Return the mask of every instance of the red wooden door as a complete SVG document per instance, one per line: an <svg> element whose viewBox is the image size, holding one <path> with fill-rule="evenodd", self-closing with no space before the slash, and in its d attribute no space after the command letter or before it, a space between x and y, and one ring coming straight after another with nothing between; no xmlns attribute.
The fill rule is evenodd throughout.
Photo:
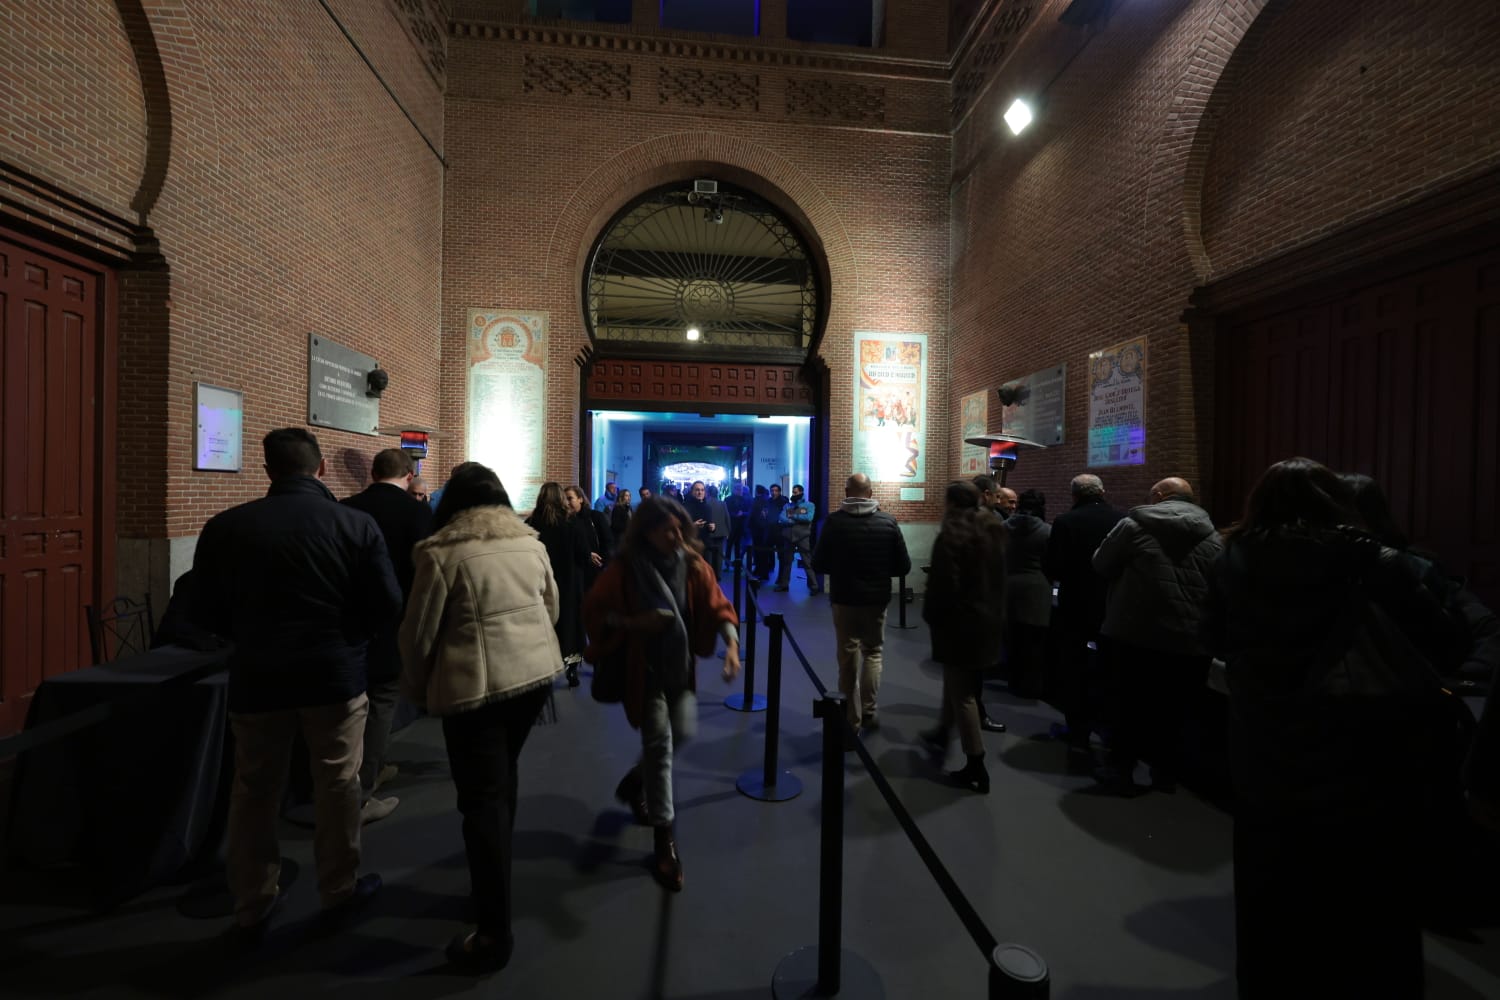
<svg viewBox="0 0 1500 1000"><path fill-rule="evenodd" d="M1394 279L1370 283L1345 282L1325 300L1279 311L1273 301L1228 323L1221 373L1216 471L1216 518L1223 524L1235 519L1261 472L1271 463L1295 455L1309 456L1339 471L1363 472L1379 481L1391 500L1394 515L1415 545L1435 552L1449 571L1469 577L1472 588L1493 606L1500 606L1500 316L1500 248Z"/></svg>
<svg viewBox="0 0 1500 1000"><path fill-rule="evenodd" d="M77 668L90 660L83 607L93 601L96 549L97 385L102 317L100 276L39 251L0 238L0 734L21 728L30 696L45 677Z"/></svg>

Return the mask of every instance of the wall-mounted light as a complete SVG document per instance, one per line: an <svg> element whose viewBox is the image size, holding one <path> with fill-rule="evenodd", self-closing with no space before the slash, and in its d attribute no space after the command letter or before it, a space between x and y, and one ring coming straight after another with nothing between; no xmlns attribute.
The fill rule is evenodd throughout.
<svg viewBox="0 0 1500 1000"><path fill-rule="evenodd" d="M1017 98L1004 114L1004 120L1014 135L1019 135L1032 121L1034 116L1031 108L1024 99Z"/></svg>
<svg viewBox="0 0 1500 1000"><path fill-rule="evenodd" d="M690 326L685 333L686 339L691 342L695 342L701 339L701 330L695 326Z"/></svg>

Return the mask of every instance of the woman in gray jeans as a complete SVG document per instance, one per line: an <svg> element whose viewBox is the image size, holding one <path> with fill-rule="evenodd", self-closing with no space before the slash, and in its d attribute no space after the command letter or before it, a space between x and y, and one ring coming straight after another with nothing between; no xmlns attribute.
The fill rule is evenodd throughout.
<svg viewBox="0 0 1500 1000"><path fill-rule="evenodd" d="M597 671L624 671L623 701L628 721L641 732L642 758L617 787L616 796L630 805L637 822L652 825L655 835L653 877L674 892L683 888L683 871L675 842L672 784L673 747L693 736L696 729L695 658L712 655L721 636L728 647L722 675L727 683L738 675L737 616L707 562L702 558L696 530L683 507L671 498L656 497L643 501L630 520L616 559L608 565L586 597L583 612L590 643L584 655Z"/></svg>

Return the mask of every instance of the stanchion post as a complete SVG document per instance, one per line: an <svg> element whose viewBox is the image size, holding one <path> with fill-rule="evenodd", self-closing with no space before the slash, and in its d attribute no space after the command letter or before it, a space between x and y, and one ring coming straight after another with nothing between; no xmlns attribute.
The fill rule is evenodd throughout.
<svg viewBox="0 0 1500 1000"><path fill-rule="evenodd" d="M782 653L785 625L784 616L778 612L767 616L769 644L767 688L767 713L763 776L764 785L774 786L778 781L777 762L779 738L779 712Z"/></svg>
<svg viewBox="0 0 1500 1000"><path fill-rule="evenodd" d="M1001 943L994 948L989 957L989 972L987 996L990 1000L1046 1000L1050 995L1050 972L1045 962L1038 953L1025 946L1012 943Z"/></svg>
<svg viewBox="0 0 1500 1000"><path fill-rule="evenodd" d="M740 620L745 632L741 659L744 678L744 692L729 695L724 702L726 706L736 711L753 712L764 711L767 706L766 697L754 694L757 622L756 602L752 599L758 592L758 586L752 575L747 580L749 598L745 602L745 616Z"/></svg>
<svg viewBox="0 0 1500 1000"><path fill-rule="evenodd" d="M762 801L775 802L786 801L801 795L802 782L788 771L778 771L779 717L782 658L786 622L781 614L773 613L766 616L769 637L767 695L764 704L768 711L763 769L744 772L736 782L737 789L746 796Z"/></svg>
<svg viewBox="0 0 1500 1000"><path fill-rule="evenodd" d="M842 913L842 857L844 814L844 760L845 698L842 693L827 692L815 706L813 713L823 721L823 759L820 854L820 887L817 985L822 996L835 996L840 988L841 919Z"/></svg>
<svg viewBox="0 0 1500 1000"><path fill-rule="evenodd" d="M905 574L898 578L899 589L898 596L898 623L896 627L903 630L917 629L918 625L908 625L907 618L908 589Z"/></svg>

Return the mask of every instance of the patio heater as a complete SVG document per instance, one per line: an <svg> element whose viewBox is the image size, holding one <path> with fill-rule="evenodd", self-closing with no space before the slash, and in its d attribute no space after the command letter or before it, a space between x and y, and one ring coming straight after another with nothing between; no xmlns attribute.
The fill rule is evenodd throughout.
<svg viewBox="0 0 1500 1000"><path fill-rule="evenodd" d="M1000 486L1005 486L1007 474L1016 464L1020 450L1028 448L1044 448L1047 446L1035 441L1008 434L988 434L964 439L965 444L988 448L989 471Z"/></svg>

